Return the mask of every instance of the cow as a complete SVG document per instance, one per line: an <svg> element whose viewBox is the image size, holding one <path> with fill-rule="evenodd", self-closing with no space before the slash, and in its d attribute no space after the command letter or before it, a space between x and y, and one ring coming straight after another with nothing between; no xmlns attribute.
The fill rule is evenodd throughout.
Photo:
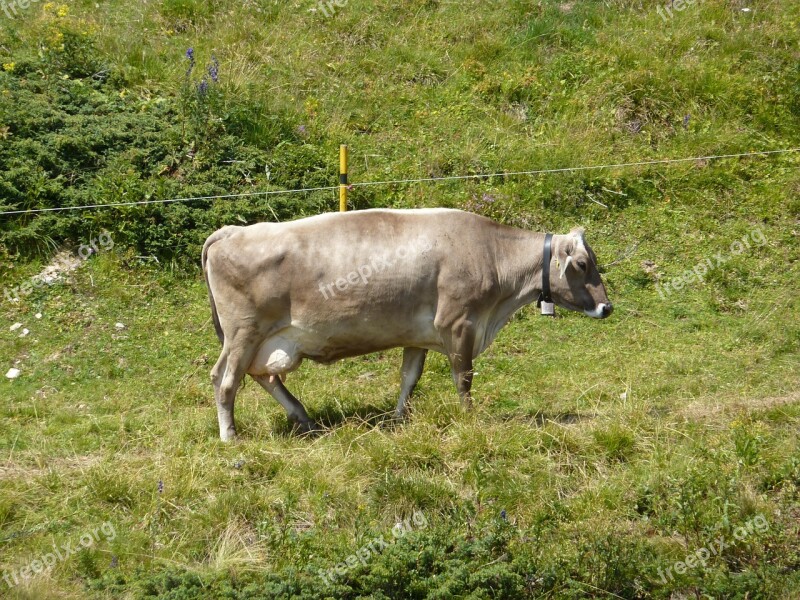
<svg viewBox="0 0 800 600"><path fill-rule="evenodd" d="M401 386L395 417L406 418L407 402L421 375L428 350L442 353L449 359L453 380L463 406L470 408L474 359L487 348L516 311L548 292L556 305L597 318L607 318L613 310L597 268L597 259L579 227L564 235L547 235L500 224L486 217L454 209L373 209L360 211L324 214L286 222L222 227L207 238L202 251L202 267L208 289L212 320L223 349L211 373L222 441L235 439L234 400L242 379L248 374L281 404L300 434L319 430L302 405L284 386L285 377L307 359L325 363L402 346Z"/></svg>

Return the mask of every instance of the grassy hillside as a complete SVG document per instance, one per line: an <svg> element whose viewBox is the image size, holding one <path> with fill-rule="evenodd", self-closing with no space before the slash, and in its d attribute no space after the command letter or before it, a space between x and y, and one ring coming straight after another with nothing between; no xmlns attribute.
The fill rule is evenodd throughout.
<svg viewBox="0 0 800 600"><path fill-rule="evenodd" d="M284 411L251 382L238 395L239 442L219 443L209 372L219 350L197 264L202 239L221 224L295 218L336 208L333 191L0 217L0 367L21 372L0 387L0 598L83 598L791 598L800 597L799 302L797 298L800 152L760 157L451 182L358 187L351 192L352 208L442 206L465 208L516 226L562 232L580 223L600 258L615 314L603 323L561 311L554 321L523 309L476 364L474 412L461 412L444 357L430 356L406 425L390 424L398 383L398 350L324 366L306 364L286 382L326 431L314 439L292 437ZM340 2L341 6L306 2L164 0L145 4L110 1L12 7L0 17L0 212L335 185L338 145L349 144L353 182L540 169L800 147L800 7L796 3L699 0L679 10L667 2ZM33 283L59 248L88 259L52 285Z"/></svg>

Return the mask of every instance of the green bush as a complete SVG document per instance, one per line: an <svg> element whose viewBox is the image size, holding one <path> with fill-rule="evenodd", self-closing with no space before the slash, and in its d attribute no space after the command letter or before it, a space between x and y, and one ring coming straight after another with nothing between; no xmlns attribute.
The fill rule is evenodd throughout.
<svg viewBox="0 0 800 600"><path fill-rule="evenodd" d="M255 145L242 138L249 126L242 110L227 110L215 59L200 77L192 77L194 62L184 61L188 69L178 97L138 98L128 93L120 78L107 73L100 77L74 76L74 71L57 66L65 75L55 87L43 71L0 72L0 84L9 93L0 95L0 110L8 139L0 148L0 210L29 210L231 194L279 188L318 187L335 184L333 162L321 145L300 135L286 114L269 120L275 129L267 145ZM196 263L205 236L224 224L283 219L325 211L333 202L332 194L312 193L307 195L250 197L246 200L201 200L171 204L148 204L109 209L18 215L4 219L0 227L0 241L10 253L25 256L48 254L58 244L77 246L102 229L110 232L118 249L181 264Z"/></svg>
<svg viewBox="0 0 800 600"><path fill-rule="evenodd" d="M558 524L526 532L502 517L466 533L444 525L403 535L381 552L341 574L331 574L330 569L346 557L331 557L303 570L288 567L280 571L242 574L203 573L166 568L157 573L139 571L127 578L112 570L92 581L91 588L112 593L136 590L132 597L141 600L156 598L180 599L209 598L248 600L303 598L451 599L588 598L618 597L633 600L648 598L671 598L676 593L703 592L715 597L779 597L781 588L775 575L791 557L781 558L775 547L789 541L761 535L748 541L746 553L737 561L731 553L726 560L715 559L680 576L666 576L666 570L684 557L686 550L674 555L623 528L616 530L584 530L566 538L558 533ZM744 557L758 555L757 563Z"/></svg>

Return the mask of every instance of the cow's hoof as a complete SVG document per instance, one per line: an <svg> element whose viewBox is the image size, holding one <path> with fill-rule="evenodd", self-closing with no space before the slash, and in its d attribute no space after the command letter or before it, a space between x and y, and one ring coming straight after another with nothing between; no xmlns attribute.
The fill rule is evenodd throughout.
<svg viewBox="0 0 800 600"><path fill-rule="evenodd" d="M323 430L317 423L312 420L307 421L294 423L294 429L297 435L302 436L313 436L318 434L322 432Z"/></svg>
<svg viewBox="0 0 800 600"><path fill-rule="evenodd" d="M227 432L223 434L219 435L222 442L227 443L231 443L237 441L238 437L235 431L233 432Z"/></svg>
<svg viewBox="0 0 800 600"><path fill-rule="evenodd" d="M410 418L408 411L400 413L395 411L392 416L389 420L390 424L394 424L399 425L407 422Z"/></svg>

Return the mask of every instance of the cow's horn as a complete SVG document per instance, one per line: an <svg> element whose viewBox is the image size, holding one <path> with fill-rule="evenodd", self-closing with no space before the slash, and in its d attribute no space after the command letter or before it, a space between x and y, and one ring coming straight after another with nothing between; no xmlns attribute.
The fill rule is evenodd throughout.
<svg viewBox="0 0 800 600"><path fill-rule="evenodd" d="M566 259L561 268L560 274L559 278L563 278L564 275L573 258L570 254Z"/></svg>

